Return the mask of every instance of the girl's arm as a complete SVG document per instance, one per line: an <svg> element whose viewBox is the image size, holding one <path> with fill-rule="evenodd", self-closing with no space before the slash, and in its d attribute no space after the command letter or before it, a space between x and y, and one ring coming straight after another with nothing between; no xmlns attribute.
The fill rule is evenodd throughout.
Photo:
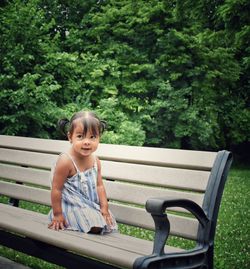
<svg viewBox="0 0 250 269"><path fill-rule="evenodd" d="M52 207L53 213L53 218L51 222L48 226L49 228L57 230L62 229L64 229L67 225L67 224L62 212L61 200L62 198L62 191L64 184L65 181L68 176L70 171L69 168L68 160L63 158L62 155L61 157L57 162L55 169L52 183L51 198Z"/></svg>
<svg viewBox="0 0 250 269"><path fill-rule="evenodd" d="M100 203L100 209L103 216L107 224L107 225L111 226L113 225L112 220L112 219L109 212L108 205L107 197L105 187L103 183L101 172L101 163L99 159L97 157L97 166L98 170L97 183L97 191Z"/></svg>

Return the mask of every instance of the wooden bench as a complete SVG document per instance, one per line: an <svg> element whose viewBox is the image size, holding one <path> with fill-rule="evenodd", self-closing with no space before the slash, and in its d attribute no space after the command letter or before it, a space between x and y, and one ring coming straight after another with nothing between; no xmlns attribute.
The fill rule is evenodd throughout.
<svg viewBox="0 0 250 269"><path fill-rule="evenodd" d="M68 151L69 143L65 141L20 137L0 135L0 191L2 203L0 203L0 244L62 266L68 268L179 268L213 268L213 251L217 217L224 186L232 160L232 155L229 151L208 152L116 145L100 144L97 154L102 161L102 170L110 207L119 223L156 231L154 242L119 233L115 233L101 236L70 231L55 231L47 228L48 222L47 215L33 211L32 206L30 210L22 208L23 201L50 206L50 183L49 178L51 166L60 152ZM185 238L196 242L192 248L187 250L169 246L165 244L169 234L176 237Z"/></svg>

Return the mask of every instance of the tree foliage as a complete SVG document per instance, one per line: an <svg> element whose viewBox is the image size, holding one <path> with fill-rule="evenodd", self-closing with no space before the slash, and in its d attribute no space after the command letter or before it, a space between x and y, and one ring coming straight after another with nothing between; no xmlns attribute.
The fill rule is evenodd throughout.
<svg viewBox="0 0 250 269"><path fill-rule="evenodd" d="M55 126L58 118L81 109L94 109L109 122L109 130L103 138L104 142L181 148L204 149L234 148L248 143L250 130L249 101L249 51L250 29L248 12L249 8L249 1L223 0L203 1L158 0L142 1L121 0L83 1L14 0L3 2L0 7L0 89L0 119L1 133L42 137L57 137Z"/></svg>

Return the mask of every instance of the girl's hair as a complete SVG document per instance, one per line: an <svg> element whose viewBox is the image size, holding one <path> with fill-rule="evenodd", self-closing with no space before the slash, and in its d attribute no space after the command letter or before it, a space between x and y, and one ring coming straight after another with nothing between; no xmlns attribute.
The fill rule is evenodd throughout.
<svg viewBox="0 0 250 269"><path fill-rule="evenodd" d="M72 116L70 120L64 118L58 121L58 126L60 131L61 131L66 137L68 133L71 134L73 133L74 129L76 126L76 121L79 119L83 126L83 133L86 134L89 130L93 135L98 136L96 135L100 136L103 133L107 126L107 123L99 118L94 112L90 111L81 111L76 113Z"/></svg>

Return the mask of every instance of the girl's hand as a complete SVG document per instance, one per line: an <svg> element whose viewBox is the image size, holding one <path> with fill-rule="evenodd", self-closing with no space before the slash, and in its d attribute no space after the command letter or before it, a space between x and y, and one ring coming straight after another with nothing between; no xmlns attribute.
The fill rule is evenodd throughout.
<svg viewBox="0 0 250 269"><path fill-rule="evenodd" d="M101 209L101 212L108 226L111 227L113 224L112 218L108 210L105 210Z"/></svg>
<svg viewBox="0 0 250 269"><path fill-rule="evenodd" d="M55 230L57 230L57 231L61 229L63 230L67 227L67 223L63 215L61 214L57 215L55 215L51 222L48 226L48 228Z"/></svg>

